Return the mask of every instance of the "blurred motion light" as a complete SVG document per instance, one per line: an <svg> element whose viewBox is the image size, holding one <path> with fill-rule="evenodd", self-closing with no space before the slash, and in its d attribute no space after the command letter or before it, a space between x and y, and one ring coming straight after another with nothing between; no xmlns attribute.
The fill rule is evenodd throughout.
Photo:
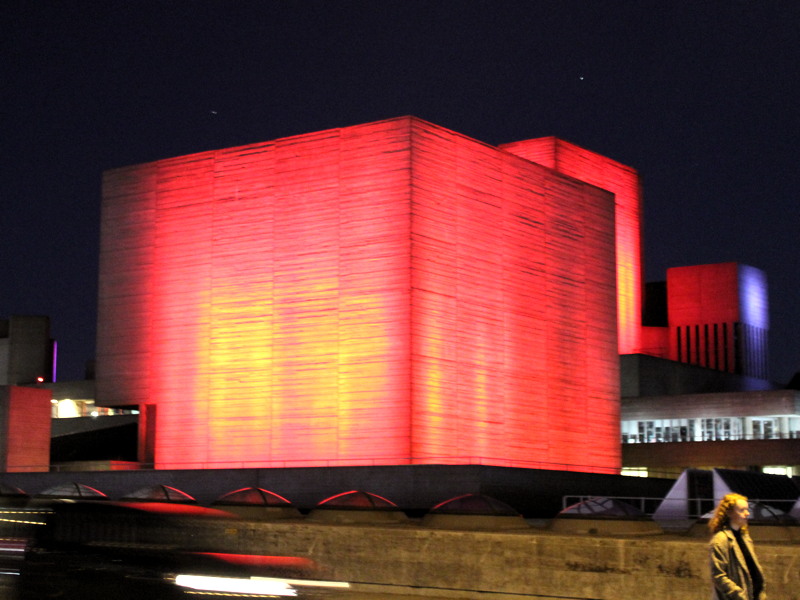
<svg viewBox="0 0 800 600"><path fill-rule="evenodd" d="M302 586L328 588L349 588L350 584L346 582L311 580L288 579L261 577L253 577L248 579L181 574L176 577L175 581L178 586L184 587L204 592L217 592L268 595L279 596L297 596L297 592L292 586L300 587Z"/></svg>
<svg viewBox="0 0 800 600"><path fill-rule="evenodd" d="M192 575L177 575L176 584L180 586L207 592L222 592L248 594L257 594L281 596L297 596L296 592L285 580L273 579L260 580Z"/></svg>

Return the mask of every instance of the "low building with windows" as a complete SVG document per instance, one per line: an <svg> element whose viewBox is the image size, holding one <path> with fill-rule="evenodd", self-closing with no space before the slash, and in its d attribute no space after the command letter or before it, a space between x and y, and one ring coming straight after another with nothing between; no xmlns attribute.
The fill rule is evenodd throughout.
<svg viewBox="0 0 800 600"><path fill-rule="evenodd" d="M800 473L800 391L779 388L769 380L766 367L769 320L767 280L762 270L733 262L672 268L667 271L666 281L647 285L643 326L644 353L621 356L621 435L624 472L630 475L676 477L687 468L708 469L716 467L792 475Z"/></svg>
<svg viewBox="0 0 800 600"><path fill-rule="evenodd" d="M688 468L708 468L719 467L753 470L775 474L800 475L800 391L788 389L708 393L628 398L622 399L621 424L624 465L635 472L661 476L676 475Z"/></svg>
<svg viewBox="0 0 800 600"><path fill-rule="evenodd" d="M800 438L800 393L796 390L771 390L760 392L750 392L684 395L675 397L656 397L627 399L621 425L623 443L680 442L779 439L791 439Z"/></svg>

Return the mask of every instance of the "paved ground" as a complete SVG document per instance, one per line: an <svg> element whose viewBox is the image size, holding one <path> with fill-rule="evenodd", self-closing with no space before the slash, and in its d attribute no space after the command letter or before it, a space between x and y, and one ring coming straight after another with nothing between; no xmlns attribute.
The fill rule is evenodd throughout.
<svg viewBox="0 0 800 600"><path fill-rule="evenodd" d="M15 584L16 580L16 576L0 575L0 600L15 600L16 596Z"/></svg>
<svg viewBox="0 0 800 600"><path fill-rule="evenodd" d="M317 600L475 600L472 596L466 595L462 592L451 592L443 591L439 594L433 595L428 594L436 594L431 590L417 590L416 593L406 590L399 589L390 591L375 589L372 585L373 589L357 591L339 591L327 593ZM0 600L18 600L15 587L16 577L0 574ZM540 596L534 597L516 595L494 594L485 594L481 594L481 600L524 600L528 597L532 600L565 600L564 598L552 599L544 598ZM145 600L160 600L152 597Z"/></svg>

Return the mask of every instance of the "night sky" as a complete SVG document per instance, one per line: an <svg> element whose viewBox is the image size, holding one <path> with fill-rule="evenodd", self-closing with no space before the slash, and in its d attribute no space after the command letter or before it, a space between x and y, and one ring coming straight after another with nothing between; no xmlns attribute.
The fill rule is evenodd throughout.
<svg viewBox="0 0 800 600"><path fill-rule="evenodd" d="M796 285L800 279L797 145L800 140L800 1L701 1L441 1L437 0L303 1L35 1L6 2L0 25L0 319L13 314L48 314L60 349L60 380L82 378L84 363L94 355L101 172L109 168L404 115L414 115L493 145L552 134L637 168L644 184L646 280L663 280L670 266L736 261L764 269L770 282L772 379L785 383L800 366L800 309Z"/></svg>

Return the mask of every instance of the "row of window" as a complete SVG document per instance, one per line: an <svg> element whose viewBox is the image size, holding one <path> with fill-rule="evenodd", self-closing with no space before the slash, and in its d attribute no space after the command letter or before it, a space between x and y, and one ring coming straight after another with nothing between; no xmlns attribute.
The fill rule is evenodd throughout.
<svg viewBox="0 0 800 600"><path fill-rule="evenodd" d="M622 443L688 442L693 441L713 441L759 439L779 439L800 438L800 416L779 416L777 417L727 417L692 419L679 419L636 421L622 421Z"/></svg>
<svg viewBox="0 0 800 600"><path fill-rule="evenodd" d="M800 469L792 466L766 466L761 469L761 472L766 474L781 475L792 477L796 475L800 475ZM648 467L623 467L620 475L638 477L648 477L650 473ZM655 475L658 476L657 472Z"/></svg>
<svg viewBox="0 0 800 600"><path fill-rule="evenodd" d="M134 410L102 407L96 406L93 400L79 400L65 399L61 400L53 399L51 402L51 418L93 417L126 414L138 414L138 410Z"/></svg>

